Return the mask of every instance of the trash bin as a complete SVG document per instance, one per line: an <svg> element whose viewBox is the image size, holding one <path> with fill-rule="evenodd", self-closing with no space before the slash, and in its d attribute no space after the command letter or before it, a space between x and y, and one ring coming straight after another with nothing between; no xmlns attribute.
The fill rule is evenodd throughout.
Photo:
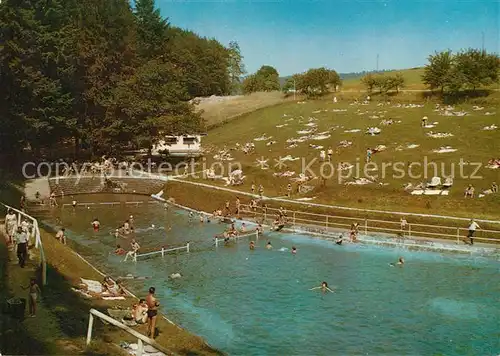
<svg viewBox="0 0 500 356"><path fill-rule="evenodd" d="M26 303L26 299L22 298L12 298L7 301L7 302L9 314L15 318L22 319L24 318L25 314Z"/></svg>

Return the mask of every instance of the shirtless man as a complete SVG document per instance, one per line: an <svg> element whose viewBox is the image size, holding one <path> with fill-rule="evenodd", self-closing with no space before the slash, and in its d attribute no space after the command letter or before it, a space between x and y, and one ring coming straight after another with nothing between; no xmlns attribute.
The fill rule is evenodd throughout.
<svg viewBox="0 0 500 356"><path fill-rule="evenodd" d="M148 296L146 297L146 301L148 308L147 314L148 318L148 331L147 336L153 338L154 340L155 336L156 322L158 312L158 308L160 304L156 298L154 294L155 294L155 289L154 287L150 287Z"/></svg>

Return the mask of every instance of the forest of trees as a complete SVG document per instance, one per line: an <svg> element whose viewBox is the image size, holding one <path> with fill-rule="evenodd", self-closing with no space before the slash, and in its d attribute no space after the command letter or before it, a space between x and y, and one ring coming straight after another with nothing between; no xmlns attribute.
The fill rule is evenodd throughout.
<svg viewBox="0 0 500 356"><path fill-rule="evenodd" d="M167 19L162 17L153 0L137 0L133 9L128 0L55 0L47 1L25 0L3 0L0 4L0 128L0 153L10 153L29 148L36 154L45 148L74 147L77 154L82 147L95 154L113 152L128 144L138 147L147 147L162 134L172 133L179 134L204 130L204 121L188 100L198 96L230 94L239 85L244 69L238 44L233 42L227 47L216 41L170 25Z"/></svg>

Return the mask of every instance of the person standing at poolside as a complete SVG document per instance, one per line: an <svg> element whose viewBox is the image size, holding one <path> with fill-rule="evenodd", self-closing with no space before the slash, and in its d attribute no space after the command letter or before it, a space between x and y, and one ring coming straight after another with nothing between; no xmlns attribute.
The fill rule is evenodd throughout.
<svg viewBox="0 0 500 356"><path fill-rule="evenodd" d="M357 242L357 236L359 232L359 223L353 223L351 226L350 236L351 240L351 242Z"/></svg>
<svg viewBox="0 0 500 356"><path fill-rule="evenodd" d="M155 296L155 288L150 286L148 296L146 297L146 301L148 308L147 314L148 318L148 329L147 336L154 339L156 335L156 321L158 312L158 308L160 304Z"/></svg>
<svg viewBox="0 0 500 356"><path fill-rule="evenodd" d="M403 217L400 219L401 233L404 237L404 233L407 229L408 222L407 221L405 217Z"/></svg>
<svg viewBox="0 0 500 356"><path fill-rule="evenodd" d="M467 238L468 237L470 245L473 245L474 243L474 234L476 230L476 229L480 229L480 226L472 219L468 229L469 230L468 234Z"/></svg>
<svg viewBox="0 0 500 356"><path fill-rule="evenodd" d="M24 268L28 255L28 238L27 234L23 230L21 226L17 226L17 230L14 234L14 240L16 244L16 252L18 259L19 264L21 268Z"/></svg>
<svg viewBox="0 0 500 356"><path fill-rule="evenodd" d="M260 198L261 199L263 198L264 188L262 185L259 185L259 190L258 190Z"/></svg>
<svg viewBox="0 0 500 356"><path fill-rule="evenodd" d="M30 317L34 317L36 316L37 302L39 296L41 296L41 291L39 287L36 282L36 281L35 277L30 279L30 284L26 287L20 286L24 290L29 289L29 309Z"/></svg>

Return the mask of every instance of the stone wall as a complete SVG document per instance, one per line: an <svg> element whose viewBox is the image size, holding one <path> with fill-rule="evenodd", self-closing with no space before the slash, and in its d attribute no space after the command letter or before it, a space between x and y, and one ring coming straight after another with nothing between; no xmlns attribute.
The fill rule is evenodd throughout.
<svg viewBox="0 0 500 356"><path fill-rule="evenodd" d="M135 177L109 177L105 180L98 176L93 177L62 177L49 179L50 190L57 195L93 194L94 193L115 193L138 194L150 195L158 192L163 189L166 182L160 179Z"/></svg>

